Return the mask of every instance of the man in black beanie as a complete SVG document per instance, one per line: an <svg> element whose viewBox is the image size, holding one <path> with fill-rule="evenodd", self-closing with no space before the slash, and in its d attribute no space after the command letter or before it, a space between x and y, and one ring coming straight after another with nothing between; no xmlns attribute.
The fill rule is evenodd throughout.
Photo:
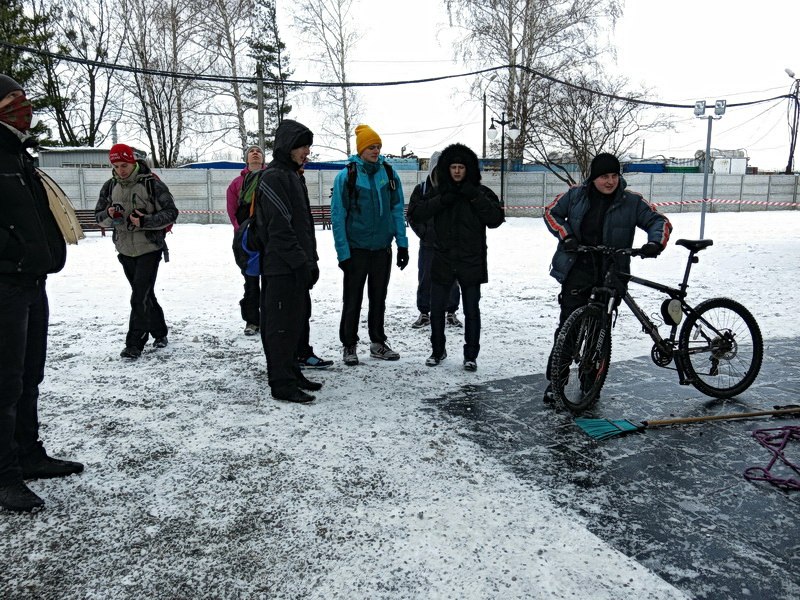
<svg viewBox="0 0 800 600"><path fill-rule="evenodd" d="M617 157L608 153L599 153L591 162L589 175L582 185L572 188L545 208L544 217L546 226L559 241L549 272L561 285L559 325L554 336L555 340L563 323L574 310L588 303L592 286L600 283L590 254L575 252L580 245L588 246L603 245L618 248L631 248L637 227L645 231L648 241L640 248L645 257L656 257L666 247L672 228L670 222L639 194L626 189L627 184L620 173L622 167ZM620 270L630 272L630 257L621 257L617 258ZM545 402L552 402L553 398L550 384L544 396ZM546 376L550 379L551 350Z"/></svg>
<svg viewBox="0 0 800 600"><path fill-rule="evenodd" d="M44 376L49 318L49 307L45 284L48 274L59 272L65 264L66 248L64 239L49 208L47 196L27 149L37 144L28 133L32 118L31 104L18 82L6 75L0 75L0 225L0 506L11 511L28 512L44 507L44 501L28 488L24 480L59 477L81 472L84 467L79 463L49 457L40 441L38 408L39 386Z"/></svg>

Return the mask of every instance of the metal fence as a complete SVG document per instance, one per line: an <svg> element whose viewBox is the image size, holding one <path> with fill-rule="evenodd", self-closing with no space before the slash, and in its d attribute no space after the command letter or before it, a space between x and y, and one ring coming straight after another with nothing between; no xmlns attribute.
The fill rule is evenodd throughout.
<svg viewBox="0 0 800 600"><path fill-rule="evenodd" d="M707 212L729 212L797 209L800 192L800 177L795 175L729 175L711 174L709 178ZM210 169L155 169L156 173L169 187L181 212L180 223L229 223L226 211L226 190L232 179L239 175L239 171ZM630 189L638 192L665 212L700 212L703 193L703 174L689 173L629 173L624 176ZM508 216L541 216L545 206L569 188L553 174L541 172L506 172L504 200ZM62 186L76 208L94 209L102 184L110 177L111 170L86 168L45 168L47 172ZM311 205L327 205L330 201L331 190L337 171L309 171L305 173ZM425 180L427 171L398 171L407 203L415 185ZM500 195L500 172L487 171L482 174L482 182Z"/></svg>

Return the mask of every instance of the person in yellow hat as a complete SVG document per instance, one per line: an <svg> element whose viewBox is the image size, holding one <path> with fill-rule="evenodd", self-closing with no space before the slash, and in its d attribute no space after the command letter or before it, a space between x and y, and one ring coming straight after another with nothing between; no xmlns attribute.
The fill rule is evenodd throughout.
<svg viewBox="0 0 800 600"><path fill-rule="evenodd" d="M347 168L340 171L335 179L331 201L331 224L339 265L344 274L343 308L340 324L340 340L343 345L343 360L346 365L353 366L359 363L357 352L358 328L365 284L368 290L368 330L370 341L370 356L384 360L398 360L401 356L388 345L384 325L386 299L393 257L392 242L396 241L397 249L396 265L402 270L407 266L409 259L404 210L404 197L400 179L381 154L382 139L370 126L362 124L355 128L357 154L350 157Z"/></svg>

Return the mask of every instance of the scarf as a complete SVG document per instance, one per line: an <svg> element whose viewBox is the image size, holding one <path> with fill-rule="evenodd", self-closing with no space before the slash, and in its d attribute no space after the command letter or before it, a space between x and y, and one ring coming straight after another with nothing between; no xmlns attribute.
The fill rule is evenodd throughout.
<svg viewBox="0 0 800 600"><path fill-rule="evenodd" d="M23 95L17 97L10 103L0 110L0 121L13 127L23 133L27 132L31 124L33 114L31 102Z"/></svg>

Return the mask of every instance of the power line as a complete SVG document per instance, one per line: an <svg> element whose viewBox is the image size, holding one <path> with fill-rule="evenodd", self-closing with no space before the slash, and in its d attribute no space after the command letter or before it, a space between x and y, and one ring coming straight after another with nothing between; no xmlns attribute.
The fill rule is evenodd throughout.
<svg viewBox="0 0 800 600"><path fill-rule="evenodd" d="M270 85L288 85L300 87L340 88L383 87L418 84L469 77L506 70L519 69L554 83L591 94L635 104L666 108L694 108L694 104L680 104L626 97L599 91L556 78L526 66L509 64L464 73L409 80L377 82L320 82L293 80L261 79L263 83ZM21 52L26 52L39 56L44 56L61 61L88 65L111 70L169 78L220 83L243 83L256 84L260 80L256 77L240 77L220 76L141 68L69 56L4 41L0 41L1 46ZM746 106L782 99L794 98L793 94L785 94L776 97L739 103L728 103L727 108Z"/></svg>

